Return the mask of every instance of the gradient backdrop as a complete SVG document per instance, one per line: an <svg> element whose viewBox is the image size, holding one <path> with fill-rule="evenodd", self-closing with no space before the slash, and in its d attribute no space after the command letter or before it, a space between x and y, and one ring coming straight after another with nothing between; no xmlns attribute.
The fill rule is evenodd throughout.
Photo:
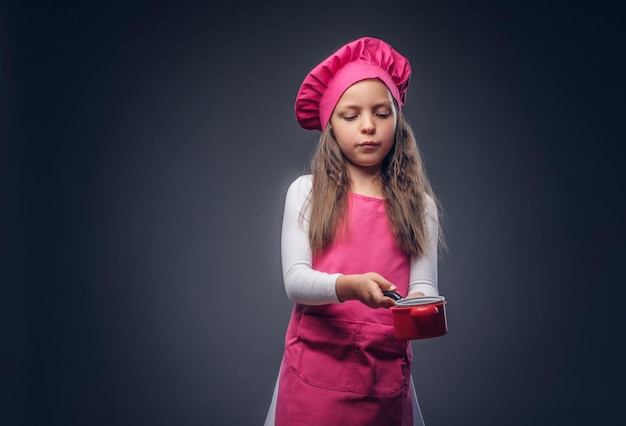
<svg viewBox="0 0 626 426"><path fill-rule="evenodd" d="M605 424L611 416L622 415L624 374L623 256L623 182L617 166L625 156L613 147L624 142L620 63L624 60L624 26L611 4L567 2L352 2L268 4L264 2L239 3L114 1L110 2L15 2L2 5L2 143L1 150L3 273L2 424L117 425L262 425L271 396L291 307L282 287L279 244L284 193L292 180L305 171L319 133L299 129L293 114L293 100L304 74L345 42L366 35L382 37L410 59L414 71L405 112L416 132L432 183L445 209L449 249L440 259L440 291L448 300L449 335L414 343L416 387L427 426Z"/></svg>

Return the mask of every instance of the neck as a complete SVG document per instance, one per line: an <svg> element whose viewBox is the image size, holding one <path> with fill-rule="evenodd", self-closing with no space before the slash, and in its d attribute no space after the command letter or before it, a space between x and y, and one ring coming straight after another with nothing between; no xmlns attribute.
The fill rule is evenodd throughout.
<svg viewBox="0 0 626 426"><path fill-rule="evenodd" d="M380 198L384 198L384 193L380 177L381 171L380 167L367 168L357 167L352 167L348 166L348 170L351 181L350 191L357 194Z"/></svg>

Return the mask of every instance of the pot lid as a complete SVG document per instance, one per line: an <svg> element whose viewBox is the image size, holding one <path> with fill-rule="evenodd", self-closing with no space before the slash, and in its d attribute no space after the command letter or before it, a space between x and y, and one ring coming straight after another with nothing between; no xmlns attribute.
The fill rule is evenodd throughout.
<svg viewBox="0 0 626 426"><path fill-rule="evenodd" d="M407 307L423 305L429 304L440 303L446 300L443 296L420 296L416 297L407 298L396 301L396 306L401 307Z"/></svg>

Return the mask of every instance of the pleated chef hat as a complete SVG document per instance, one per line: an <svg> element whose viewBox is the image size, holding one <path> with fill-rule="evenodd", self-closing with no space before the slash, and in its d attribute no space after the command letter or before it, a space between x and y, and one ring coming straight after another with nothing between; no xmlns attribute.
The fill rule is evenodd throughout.
<svg viewBox="0 0 626 426"><path fill-rule="evenodd" d="M358 81L373 78L379 78L389 89L400 108L404 105L411 74L410 62L384 41L373 37L363 37L346 44L314 68L303 80L296 97L295 110L298 123L302 128L312 130L324 130L337 102L346 89Z"/></svg>

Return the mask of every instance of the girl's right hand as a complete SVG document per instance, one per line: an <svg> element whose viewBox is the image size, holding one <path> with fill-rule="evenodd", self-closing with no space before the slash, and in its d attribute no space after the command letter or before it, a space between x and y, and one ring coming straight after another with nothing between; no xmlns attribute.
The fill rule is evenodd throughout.
<svg viewBox="0 0 626 426"><path fill-rule="evenodd" d="M396 291L396 286L377 273L371 272L363 274L341 275L336 282L336 289L337 295L340 301L353 300L359 300L364 304L372 308L387 308L395 306L395 301L391 298L383 295L382 291Z"/></svg>

